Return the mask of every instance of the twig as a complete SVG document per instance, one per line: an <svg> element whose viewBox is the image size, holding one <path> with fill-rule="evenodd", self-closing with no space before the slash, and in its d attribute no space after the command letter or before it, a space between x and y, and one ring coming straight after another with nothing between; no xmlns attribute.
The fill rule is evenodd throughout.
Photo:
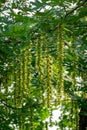
<svg viewBox="0 0 87 130"><path fill-rule="evenodd" d="M65 19L76 10L82 6L84 6L87 1L87 0L83 0L82 2L79 1L75 7L73 9L66 13L66 15L62 18ZM51 30L52 31L56 31L54 30L58 29L59 23L55 26L56 27Z"/></svg>
<svg viewBox="0 0 87 130"><path fill-rule="evenodd" d="M85 0L81 3L79 3L79 6L77 3L76 7L75 7L67 13L66 14L64 18L68 17L68 16L74 12L76 10L82 6L87 2L87 0Z"/></svg>

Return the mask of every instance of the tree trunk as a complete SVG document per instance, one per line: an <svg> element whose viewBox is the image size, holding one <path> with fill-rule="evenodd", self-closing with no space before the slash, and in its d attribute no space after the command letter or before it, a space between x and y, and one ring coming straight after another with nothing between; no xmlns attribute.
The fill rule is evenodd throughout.
<svg viewBox="0 0 87 130"><path fill-rule="evenodd" d="M83 114L79 115L80 119L79 120L79 130L87 130L87 115L81 115Z"/></svg>

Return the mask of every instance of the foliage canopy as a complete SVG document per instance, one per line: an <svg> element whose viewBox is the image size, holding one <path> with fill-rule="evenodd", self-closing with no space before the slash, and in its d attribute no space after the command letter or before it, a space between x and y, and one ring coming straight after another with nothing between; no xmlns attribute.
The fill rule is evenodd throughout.
<svg viewBox="0 0 87 130"><path fill-rule="evenodd" d="M67 129L71 128L72 130L78 128L78 116L79 110L81 106L86 107L86 103L84 101L87 91L87 0L51 0L53 1L47 0L14 0L1 0L0 3L0 66L0 129L3 130L44 130L49 130L49 127L55 126L59 129ZM52 121L53 111L59 109L61 113L60 121ZM49 121L46 121L48 117Z"/></svg>

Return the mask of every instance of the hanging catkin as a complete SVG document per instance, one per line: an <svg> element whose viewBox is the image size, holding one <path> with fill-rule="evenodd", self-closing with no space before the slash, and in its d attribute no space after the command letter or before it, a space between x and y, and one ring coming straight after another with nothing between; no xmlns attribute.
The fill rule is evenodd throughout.
<svg viewBox="0 0 87 130"><path fill-rule="evenodd" d="M74 122L76 130L80 129L78 128L79 126L79 112L78 105L77 101L74 101L74 107L75 117Z"/></svg>
<svg viewBox="0 0 87 130"><path fill-rule="evenodd" d="M36 59L36 70L38 71L39 75L39 85L41 85L42 75L42 62L41 64L42 60L42 45L40 39L38 39L37 42L37 50L36 54L37 52L36 56L37 54Z"/></svg>
<svg viewBox="0 0 87 130"><path fill-rule="evenodd" d="M23 98L23 61L22 56L23 58L22 53L21 51L20 63L20 88L21 98Z"/></svg>
<svg viewBox="0 0 87 130"><path fill-rule="evenodd" d="M61 98L63 95L64 90L63 89L63 57L64 59L63 49L62 36L62 27L61 23L59 23L58 30L58 36L57 49L57 72L58 70L57 75L57 101L61 99L58 98Z"/></svg>
<svg viewBox="0 0 87 130"><path fill-rule="evenodd" d="M32 56L31 52L32 42L30 42L29 46L28 44L27 53L27 81L28 91L27 89L28 94L30 94L30 90L31 82L31 64Z"/></svg>
<svg viewBox="0 0 87 130"><path fill-rule="evenodd" d="M21 99L20 86L21 88L20 83L20 59L18 58L17 66L16 73L16 94L17 106L18 108L20 105Z"/></svg>
<svg viewBox="0 0 87 130"><path fill-rule="evenodd" d="M37 52L36 57L36 69L38 72L38 81L39 87L41 90L40 89L41 93L41 98L43 106L45 105L44 94L45 90L44 89L44 83L43 85L44 81L43 68L43 61L42 50L42 46L43 42L42 44L42 38L40 37L37 41L37 50L36 54Z"/></svg>
<svg viewBox="0 0 87 130"><path fill-rule="evenodd" d="M34 110L33 107L30 107L30 130L34 130L34 118L33 120L34 115L32 114L34 114Z"/></svg>
<svg viewBox="0 0 87 130"><path fill-rule="evenodd" d="M27 95L27 88L28 88L27 84L28 72L28 48L26 47L24 51L24 87L25 95Z"/></svg>
<svg viewBox="0 0 87 130"><path fill-rule="evenodd" d="M23 96L24 98L26 94L25 93L25 50L23 50L22 54L23 52L23 56L22 59L23 57L22 61L23 63L22 68L23 74L22 72L23 82L23 86L22 93L23 91Z"/></svg>
<svg viewBox="0 0 87 130"><path fill-rule="evenodd" d="M7 105L8 103L8 74L6 70L6 78L4 83L5 93L5 101ZM5 105L6 109L6 116L8 113L8 107L6 106Z"/></svg>
<svg viewBox="0 0 87 130"><path fill-rule="evenodd" d="M49 109L51 107L52 95L52 60L50 55L49 54L49 49L47 45L46 48L46 77L47 91L47 105Z"/></svg>
<svg viewBox="0 0 87 130"><path fill-rule="evenodd" d="M20 89L20 104L23 108L23 106L22 102L24 101L22 101L24 97L24 54L21 50L20 54L21 52L20 63L20 67L19 65L20 71L20 87L19 85ZM20 118L20 130L24 130L24 122L23 115L21 115Z"/></svg>
<svg viewBox="0 0 87 130"><path fill-rule="evenodd" d="M15 65L14 66L14 105L16 108L17 104L17 69Z"/></svg>

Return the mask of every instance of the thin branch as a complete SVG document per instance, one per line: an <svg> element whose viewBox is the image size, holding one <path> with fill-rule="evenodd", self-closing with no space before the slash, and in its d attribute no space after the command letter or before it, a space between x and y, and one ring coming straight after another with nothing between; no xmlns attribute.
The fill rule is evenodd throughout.
<svg viewBox="0 0 87 130"><path fill-rule="evenodd" d="M66 13L66 15L62 18L65 19L71 14L78 9L86 4L87 0L83 0L83 1L80 2L80 0L75 7L73 9ZM56 30L57 28L58 30L59 23L55 26L56 27L52 29L51 32Z"/></svg>
<svg viewBox="0 0 87 130"><path fill-rule="evenodd" d="M87 0L85 0L81 3L79 3L79 6L77 3L76 7L75 7L66 14L64 18L68 17L68 16L74 12L76 10L82 6L84 6L84 5L87 1Z"/></svg>

